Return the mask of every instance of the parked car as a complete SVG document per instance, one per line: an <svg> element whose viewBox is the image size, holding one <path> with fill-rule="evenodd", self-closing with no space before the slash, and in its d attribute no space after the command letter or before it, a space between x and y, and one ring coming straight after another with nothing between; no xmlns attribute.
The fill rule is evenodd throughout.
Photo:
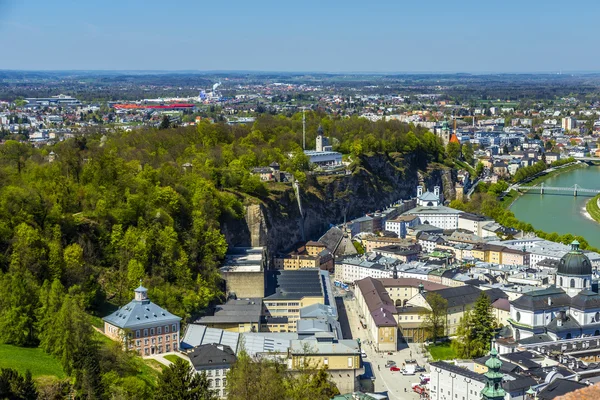
<svg viewBox="0 0 600 400"><path fill-rule="evenodd" d="M415 364L418 362L414 359L405 359L405 363L408 364Z"/></svg>
<svg viewBox="0 0 600 400"><path fill-rule="evenodd" d="M418 372L426 372L426 370L424 366L417 365L415 368L415 371Z"/></svg>
<svg viewBox="0 0 600 400"><path fill-rule="evenodd" d="M401 371L401 369L400 368L396 366L392 366L391 368L390 366L390 371L395 372Z"/></svg>
<svg viewBox="0 0 600 400"><path fill-rule="evenodd" d="M385 365L387 369L388 368L396 365L396 362L392 360L388 360Z"/></svg>

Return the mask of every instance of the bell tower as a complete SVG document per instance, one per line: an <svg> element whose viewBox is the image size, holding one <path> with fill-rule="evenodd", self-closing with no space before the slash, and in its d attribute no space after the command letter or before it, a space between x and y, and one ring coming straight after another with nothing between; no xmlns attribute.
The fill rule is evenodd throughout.
<svg viewBox="0 0 600 400"><path fill-rule="evenodd" d="M492 342L490 357L485 363L486 367L488 367L488 371L484 374L487 381L485 386L481 393L482 399L487 400L504 400L506 393L502 386L503 375L500 370L502 363L498 358L498 353L494 346L494 340Z"/></svg>

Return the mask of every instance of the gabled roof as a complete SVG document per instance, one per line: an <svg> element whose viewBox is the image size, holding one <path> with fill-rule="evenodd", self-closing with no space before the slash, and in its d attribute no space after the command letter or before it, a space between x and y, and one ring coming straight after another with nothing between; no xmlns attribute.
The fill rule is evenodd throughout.
<svg viewBox="0 0 600 400"><path fill-rule="evenodd" d="M435 292L448 301L448 307L463 306L474 303L477 299L482 291L479 288L469 285L454 287L438 290ZM485 292L492 303L500 298L507 298L507 295L499 289L495 288L485 291Z"/></svg>
<svg viewBox="0 0 600 400"><path fill-rule="evenodd" d="M397 326L397 322L394 317L396 310L394 303L389 296L382 283L378 280L369 277L364 279L357 281L357 285L363 297L376 326Z"/></svg>
<svg viewBox="0 0 600 400"><path fill-rule="evenodd" d="M554 380L538 393L537 398L540 400L550 400L563 395L582 388L587 387L587 385L583 383L565 379L559 379Z"/></svg>
<svg viewBox="0 0 600 400"><path fill-rule="evenodd" d="M203 369L213 367L227 366L232 364L237 360L234 351L228 345L214 344L205 344L207 345L202 345L195 348L187 354L193 366L197 369Z"/></svg>
<svg viewBox="0 0 600 400"><path fill-rule="evenodd" d="M532 291L524 294L510 303L517 308L527 310L545 310L568 306L571 304L571 298L565 293L563 289L554 287L548 287L550 288ZM548 300L548 299L550 299L550 304Z"/></svg>

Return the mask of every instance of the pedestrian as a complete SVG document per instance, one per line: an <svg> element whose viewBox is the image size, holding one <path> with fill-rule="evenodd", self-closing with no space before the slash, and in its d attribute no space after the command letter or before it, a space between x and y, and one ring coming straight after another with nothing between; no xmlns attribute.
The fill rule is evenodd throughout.
<svg viewBox="0 0 600 400"><path fill-rule="evenodd" d="M412 358L412 351L410 351L410 358Z"/></svg>

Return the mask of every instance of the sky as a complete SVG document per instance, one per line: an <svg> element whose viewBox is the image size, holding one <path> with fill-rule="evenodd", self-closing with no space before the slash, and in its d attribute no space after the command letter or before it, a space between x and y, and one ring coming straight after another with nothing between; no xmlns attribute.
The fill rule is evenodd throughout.
<svg viewBox="0 0 600 400"><path fill-rule="evenodd" d="M0 69L35 70L152 70L341 72L539 72L600 71L599 35L597 19L600 14L600 0L504 0L500 1L474 0L381 0L377 1L335 0L306 0L299 2L284 0L161 0L0 0Z"/></svg>

